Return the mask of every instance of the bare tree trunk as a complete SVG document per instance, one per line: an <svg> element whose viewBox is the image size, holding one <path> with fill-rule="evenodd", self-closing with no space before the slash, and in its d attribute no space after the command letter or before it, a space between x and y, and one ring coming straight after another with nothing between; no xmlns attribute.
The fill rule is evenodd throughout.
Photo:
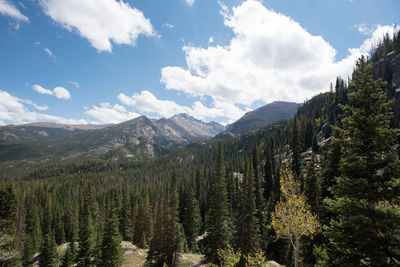
<svg viewBox="0 0 400 267"><path fill-rule="evenodd" d="M296 235L295 240L295 267L298 267L299 253L300 245L300 241L298 237Z"/></svg>

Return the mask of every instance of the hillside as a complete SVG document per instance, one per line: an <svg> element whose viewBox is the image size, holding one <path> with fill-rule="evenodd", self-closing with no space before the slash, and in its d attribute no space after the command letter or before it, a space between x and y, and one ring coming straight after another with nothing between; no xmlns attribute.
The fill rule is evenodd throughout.
<svg viewBox="0 0 400 267"><path fill-rule="evenodd" d="M47 124L24 125L18 126L5 126L0 129L4 133L14 133L13 137L9 134L6 140L12 139L14 142L0 142L0 165L7 169L11 166L19 166L27 169L32 165L37 165L66 160L70 160L94 158L116 161L117 160L140 160L152 158L157 155L161 155L174 150L197 140L209 139L225 128L216 122L205 123L185 114L180 114L167 119L151 120L144 116L118 124L107 126L93 126L81 127L69 125ZM47 137L39 138L45 133L49 133ZM64 139L61 138L62 134L67 135Z"/></svg>
<svg viewBox="0 0 400 267"><path fill-rule="evenodd" d="M0 126L0 142L32 141L51 141L63 139L79 133L97 129L102 129L108 125L80 125L62 124L47 122L40 122L38 123L33 123L18 125L12 125Z"/></svg>
<svg viewBox="0 0 400 267"><path fill-rule="evenodd" d="M276 101L271 103L254 110L246 113L245 115L235 122L229 125L226 130L216 137L219 138L229 137L233 135L237 135L251 130L262 127L266 125L280 120L284 120L292 118L298 109L301 104L290 102Z"/></svg>

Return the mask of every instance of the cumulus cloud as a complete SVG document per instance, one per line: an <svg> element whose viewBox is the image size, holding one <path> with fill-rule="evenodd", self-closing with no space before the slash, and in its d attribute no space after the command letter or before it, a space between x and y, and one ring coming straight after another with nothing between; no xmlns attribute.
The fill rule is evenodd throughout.
<svg viewBox="0 0 400 267"><path fill-rule="evenodd" d="M53 92L56 97L60 99L69 99L71 98L70 94L68 90L62 87L57 87L53 89Z"/></svg>
<svg viewBox="0 0 400 267"><path fill-rule="evenodd" d="M351 74L356 60L362 54L368 53L376 40L382 38L384 32L394 32L394 26L378 26L370 39L366 40L360 48L349 49L349 56L340 61L336 60L336 50L320 36L314 36L289 17L267 8L260 1L248 0L230 10L221 3L221 13L224 18L224 24L233 31L234 36L226 46L210 45L206 48L186 44L183 48L187 67L167 66L161 69L161 80L166 89L180 91L192 97L199 96L210 96L213 101L213 108L222 109L229 119L233 119L235 114L239 114L245 112L237 106L242 104L246 109L256 101L262 101L268 103L278 100L301 102L320 92L328 90L329 82L339 76L346 77ZM234 114L230 114L232 107L238 111Z"/></svg>
<svg viewBox="0 0 400 267"><path fill-rule="evenodd" d="M132 97L127 96L122 93L118 95L118 99L125 105L132 106L142 112L156 113L164 117L169 117L181 113L189 113L190 109L186 107L177 104L173 101L167 100L160 100L155 97L151 92L145 90L139 94L135 93Z"/></svg>
<svg viewBox="0 0 400 267"><path fill-rule="evenodd" d="M43 121L51 121L60 123L77 124L84 124L88 123L83 119L79 120L65 118L48 114L33 111L29 110L25 104L31 105L37 109L42 111L47 110L48 106L40 106L36 104L30 100L22 99L12 95L6 91L0 90L0 125L3 125L7 123L12 123L16 124L32 122Z"/></svg>
<svg viewBox="0 0 400 267"><path fill-rule="evenodd" d="M141 11L122 1L108 0L70 0L66 1L62 0L40 0L41 4L46 14L69 31L74 31L84 38L88 39L91 44L99 51L112 51L112 42L116 44L121 44L134 45L139 35L155 36L157 35L149 19L147 19Z"/></svg>
<svg viewBox="0 0 400 267"><path fill-rule="evenodd" d="M212 107L208 107L199 101L195 101L191 107L180 105L173 101L169 100L160 100L150 92L145 90L140 93L136 93L132 96L128 96L122 93L118 95L118 99L122 104L133 107L143 113L147 113L156 114L161 117L170 117L177 114L185 113L202 120L209 118L226 117L237 119L244 115L244 111L235 106L228 103L214 103Z"/></svg>
<svg viewBox="0 0 400 267"><path fill-rule="evenodd" d="M20 12L13 4L6 0L0 0L0 14L5 15L3 16L8 16L18 21L27 22L29 21L28 17L27 17Z"/></svg>
<svg viewBox="0 0 400 267"><path fill-rule="evenodd" d="M66 99L66 100L71 98L71 96L68 90L63 87L57 87L52 90L54 91L45 88L40 85L33 85L32 88L39 93L43 94L52 95L56 96L58 99Z"/></svg>
<svg viewBox="0 0 400 267"><path fill-rule="evenodd" d="M123 106L116 104L113 107L111 104L107 103L101 103L100 106L94 106L91 108L87 108L85 112L85 114L90 116L97 120L92 123L101 123L105 124L112 123L118 123L136 118L140 116L139 114L132 112L127 111Z"/></svg>

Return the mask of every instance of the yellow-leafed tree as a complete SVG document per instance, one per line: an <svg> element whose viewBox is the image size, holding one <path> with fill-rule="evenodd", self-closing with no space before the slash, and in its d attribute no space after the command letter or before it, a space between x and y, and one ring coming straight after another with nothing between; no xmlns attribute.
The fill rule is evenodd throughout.
<svg viewBox="0 0 400 267"><path fill-rule="evenodd" d="M276 233L276 237L289 239L294 249L295 257L295 267L298 267L300 244L300 238L303 236L311 236L317 233L320 229L320 225L317 216L311 212L310 205L306 202L306 198L300 189L300 182L296 180L293 173L287 165L286 168L281 169L281 177L280 181L281 187L281 196L280 200L275 207L275 209L271 216L271 224Z"/></svg>

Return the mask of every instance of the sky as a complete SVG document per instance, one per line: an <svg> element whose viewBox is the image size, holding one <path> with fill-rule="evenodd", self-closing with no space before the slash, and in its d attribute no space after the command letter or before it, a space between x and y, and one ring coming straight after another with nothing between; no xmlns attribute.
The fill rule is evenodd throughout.
<svg viewBox="0 0 400 267"><path fill-rule="evenodd" d="M183 112L207 122L216 121L223 124L232 123L249 111L274 101L302 102L321 92L328 92L330 82L340 76L346 79L351 75L356 60L362 55L367 55L387 31L392 36L400 23L400 0L245 0L123 0L0 0L0 125L46 121L75 124L99 124L118 123L143 115L153 118L169 117Z"/></svg>

